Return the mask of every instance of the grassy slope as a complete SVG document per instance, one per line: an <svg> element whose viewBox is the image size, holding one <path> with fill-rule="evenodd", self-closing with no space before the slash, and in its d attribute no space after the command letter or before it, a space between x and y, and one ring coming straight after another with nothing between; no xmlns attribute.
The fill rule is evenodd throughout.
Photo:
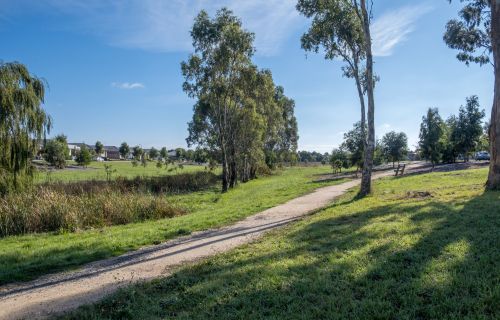
<svg viewBox="0 0 500 320"><path fill-rule="evenodd" d="M263 240L179 271L170 277L124 290L97 305L86 307L68 316L68 319L256 319L264 318L281 319L500 319L500 192L483 193L486 170L477 170L388 179L375 183L375 195L359 201L352 200L354 193L345 196L342 202L314 216L267 236ZM409 197L407 191L431 191L432 197Z"/></svg>
<svg viewBox="0 0 500 320"><path fill-rule="evenodd" d="M133 178L137 176L156 176L172 174L184 172L191 172L200 170L204 170L205 166L191 165L185 165L183 170L175 170L176 165L171 165L166 169L164 168L158 169L155 162L148 162L148 166L146 167L141 166L133 167L130 161L113 161L109 162L92 162L86 169L80 168L75 169L69 168L61 170L55 170L48 174L47 172L40 171L36 174L35 181L38 182L57 181L68 182L86 180L106 180L106 174L103 165L108 164L117 171L111 176L116 177L120 176L122 177ZM174 169L173 171L169 171L169 169Z"/></svg>
<svg viewBox="0 0 500 320"><path fill-rule="evenodd" d="M31 279L47 273L63 270L81 265L85 263L117 255L147 245L161 242L194 231L222 226L281 203L324 185L339 183L343 181L321 183L312 181L320 174L328 173L330 169L326 166L320 167L286 169L282 173L252 181L222 195L218 189L182 195L170 196L169 200L189 210L189 214L169 219L117 226L66 234L40 234L21 236L14 236L0 239L0 284Z"/></svg>

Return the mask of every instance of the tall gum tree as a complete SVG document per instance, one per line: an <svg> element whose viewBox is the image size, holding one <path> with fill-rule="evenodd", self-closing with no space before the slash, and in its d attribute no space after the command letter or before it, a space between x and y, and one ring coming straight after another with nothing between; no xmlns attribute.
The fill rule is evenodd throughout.
<svg viewBox="0 0 500 320"><path fill-rule="evenodd" d="M366 134L363 124L361 128L365 137L363 173L360 194L362 196L369 194L371 190L371 177L375 144L374 114L375 110L374 91L375 79L373 69L373 60L370 27L371 13L365 0L326 0L322 1L312 0L299 0L296 9L306 17L312 19L311 27L302 37L302 47L307 51L319 52L320 48L324 49L326 59L342 58L346 65L343 69L345 76L355 79L361 110L361 123L367 123L368 132ZM366 103L369 107L366 113Z"/></svg>
<svg viewBox="0 0 500 320"><path fill-rule="evenodd" d="M325 59L330 60L340 58L346 63L343 68L344 76L355 80L360 105L361 115L361 123L366 123L366 109L364 81L365 59L365 51L363 31L363 27L354 7L355 3L351 1L339 0L327 1L305 0L299 0L297 4L297 10L307 18L312 19L310 29L301 37L301 42L302 48L306 51L311 51L317 53L322 49L324 52ZM365 126L361 126L365 137Z"/></svg>
<svg viewBox="0 0 500 320"><path fill-rule="evenodd" d="M487 189L500 189L500 0L461 0L465 5L459 13L459 19L454 19L448 22L444 36L444 40L450 48L460 50L457 58L467 64L476 63L483 65L489 64L493 66L495 80L494 85L494 95L489 132L490 140L491 159L487 185Z"/></svg>
<svg viewBox="0 0 500 320"><path fill-rule="evenodd" d="M231 144L234 140L237 116L237 93L234 84L239 79L241 72L251 64L251 58L254 52L253 43L254 35L242 29L241 22L230 10L223 8L217 12L213 20L202 10L195 20L191 33L195 52L188 60L181 65L183 75L185 79L182 89L191 97L199 100L195 105L193 119L189 126L190 135L188 139L188 144L196 143L208 145L214 153L218 153L222 166L222 191L226 193L231 182L231 173L235 170L229 167L236 161L231 157L235 146Z"/></svg>
<svg viewBox="0 0 500 320"><path fill-rule="evenodd" d="M372 51L372 44L370 28L370 22L371 18L367 6L366 0L360 0L360 6L358 6L357 0L354 0L355 9L359 17L362 22L364 34L364 44L366 55L366 88L368 103L367 119L368 129L367 139L362 176L359 196L365 196L371 192L371 180L373 165L375 146L375 126L374 121L375 111L374 88L373 56ZM359 12L361 9L361 15Z"/></svg>

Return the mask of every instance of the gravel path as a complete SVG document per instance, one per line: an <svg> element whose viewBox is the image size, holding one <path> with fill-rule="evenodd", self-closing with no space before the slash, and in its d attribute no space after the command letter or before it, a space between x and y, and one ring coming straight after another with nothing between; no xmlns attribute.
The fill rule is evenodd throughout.
<svg viewBox="0 0 500 320"><path fill-rule="evenodd" d="M359 185L359 179L341 184L322 188L278 206L249 217L232 225L218 229L199 232L154 246L147 247L121 256L89 264L77 271L48 275L31 282L0 287L0 319L39 319L74 309L81 305L96 302L119 288L135 282L148 280L172 274L174 267L224 252L258 238L268 231L287 224L326 206L349 189ZM374 174L374 179L394 174L392 170Z"/></svg>

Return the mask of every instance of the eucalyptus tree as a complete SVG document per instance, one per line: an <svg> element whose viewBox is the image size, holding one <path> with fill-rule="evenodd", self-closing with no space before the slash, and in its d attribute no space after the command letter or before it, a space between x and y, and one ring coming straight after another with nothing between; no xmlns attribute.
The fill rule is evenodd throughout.
<svg viewBox="0 0 500 320"><path fill-rule="evenodd" d="M30 177L33 171L31 164L31 160L36 154L40 147L42 141L51 128L51 119L43 108L45 89L45 82L29 73L28 69L23 65L17 62L9 63L0 62L0 181L0 194L12 188L19 188L24 177Z"/></svg>
<svg viewBox="0 0 500 320"><path fill-rule="evenodd" d="M238 89L237 102L238 107L237 118L238 124L233 141L235 142L231 149L233 153L232 158L235 161L230 165L231 169L230 187L235 185L238 173L241 181L245 182L251 179L255 178L257 170L265 161L267 152L266 147L270 142L274 143L277 139L277 133L280 123L280 113L274 101L274 93L275 87L270 70L258 70L256 66L252 65L244 69L239 80L235 85Z"/></svg>
<svg viewBox="0 0 500 320"><path fill-rule="evenodd" d="M444 36L444 40L451 48L459 50L457 58L468 65L471 63L477 63L481 65L492 65L495 77L494 90L494 98L491 115L490 128L489 132L490 140L491 159L487 185L489 189L500 189L500 0L460 0L465 3L462 9L459 13L459 19L454 19L448 22Z"/></svg>
<svg viewBox="0 0 500 320"><path fill-rule="evenodd" d="M341 150L348 152L349 156L349 161L351 165L356 166L357 169L356 174L362 167L364 162L365 148L366 147L365 138L362 133L365 132L362 127L363 126L361 122L357 122L351 130L344 134L344 140L340 147Z"/></svg>
<svg viewBox="0 0 500 320"><path fill-rule="evenodd" d="M385 134L382 139L381 144L383 153L385 157L388 161L392 162L394 167L395 162L401 161L408 152L408 140L407 135L403 132L398 132L392 131Z"/></svg>
<svg viewBox="0 0 500 320"><path fill-rule="evenodd" d="M275 101L282 113L281 115L283 123L278 132L279 136L279 160L285 162L295 162L298 145L298 127L297 120L295 116L295 101L285 96L283 87L279 86L275 90Z"/></svg>
<svg viewBox="0 0 500 320"><path fill-rule="evenodd" d="M96 154L98 157L101 156L102 153L104 149L104 145L99 141L98 140L95 144L95 150Z"/></svg>
<svg viewBox="0 0 500 320"><path fill-rule="evenodd" d="M70 152L67 143L67 138L64 134L59 134L53 139L46 141L44 149L44 157L47 162L51 165L59 169L65 168L66 164L66 160L70 157Z"/></svg>
<svg viewBox="0 0 500 320"><path fill-rule="evenodd" d="M216 12L215 18L211 19L206 11L201 11L195 19L191 34L195 51L181 66L184 79L183 90L192 98L197 99L194 109L193 119L189 124L189 136L187 140L189 145L196 144L209 149L213 152L220 154L220 161L222 165L222 192L228 191L230 177L229 164L235 160L231 158L231 143L237 128L237 89L233 84L238 81L241 72L251 64L251 58L254 52L253 43L254 35L242 28L242 22L229 10L224 8Z"/></svg>
<svg viewBox="0 0 500 320"><path fill-rule="evenodd" d="M152 147L149 151L148 155L150 160L156 160L159 156L159 152L156 148Z"/></svg>
<svg viewBox="0 0 500 320"><path fill-rule="evenodd" d="M166 147L162 147L162 149L160 151L160 157L164 160L168 160L169 156L168 155L168 151Z"/></svg>
<svg viewBox="0 0 500 320"><path fill-rule="evenodd" d="M123 159L127 159L128 156L130 152L130 148L129 145L125 142L124 142L120 145L119 150L119 152L121 156Z"/></svg>
<svg viewBox="0 0 500 320"><path fill-rule="evenodd" d="M426 115L422 118L422 122L420 127L419 142L419 147L421 151L422 157L427 160L432 162L433 166L438 163L441 158L441 146L440 141L443 134L443 121L440 116L437 108L429 108Z"/></svg>
<svg viewBox="0 0 500 320"><path fill-rule="evenodd" d="M454 132L452 134L456 150L464 155L464 161L467 160L469 153L473 151L479 143L483 132L482 121L485 116L485 112L480 107L478 96L472 96L466 99L466 105L461 107L460 108Z"/></svg>
<svg viewBox="0 0 500 320"><path fill-rule="evenodd" d="M308 31L302 36L301 41L302 48L307 51L311 51L317 53L322 49L325 55L325 59L332 60L340 58L346 63L342 68L344 76L355 79L361 110L361 123L366 123L365 90L364 86L365 54L364 38L362 20L360 20L353 2L349 0L330 0L326 1L308 0L299 0L296 9L306 17L312 19L311 25ZM363 125L362 130L366 130Z"/></svg>
<svg viewBox="0 0 500 320"><path fill-rule="evenodd" d="M142 155L144 155L144 150L139 146L134 146L132 150L132 155L135 161L140 161L144 158L146 158Z"/></svg>
<svg viewBox="0 0 500 320"><path fill-rule="evenodd" d="M373 69L373 59L370 26L371 16L366 0L298 0L297 9L308 18L312 18L312 24L310 28L302 37L302 47L307 51L318 52L321 47L325 50L325 59L334 59L340 57L347 64L343 67L344 75L355 79L361 108L361 123L367 122L368 133L365 135L365 126L361 125L362 134L366 143L363 168L363 173L360 192L361 197L371 192L371 177L375 144L374 111L375 111L374 90L375 79ZM369 108L365 114L366 103Z"/></svg>

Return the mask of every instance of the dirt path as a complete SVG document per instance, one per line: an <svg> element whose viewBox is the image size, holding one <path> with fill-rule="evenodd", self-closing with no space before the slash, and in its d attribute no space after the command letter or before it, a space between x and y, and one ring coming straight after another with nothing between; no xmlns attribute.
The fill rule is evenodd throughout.
<svg viewBox="0 0 500 320"><path fill-rule="evenodd" d="M135 282L148 280L171 274L173 267L224 252L258 238L268 231L287 224L326 206L349 189L358 185L360 180L354 180L338 185L321 188L311 193L247 218L230 226L218 229L199 232L158 245L144 248L121 256L89 264L78 271L49 275L28 283L0 287L0 319L37 319L74 309L79 306L97 301L121 287ZM392 170L385 172L375 173L374 179L394 174Z"/></svg>

